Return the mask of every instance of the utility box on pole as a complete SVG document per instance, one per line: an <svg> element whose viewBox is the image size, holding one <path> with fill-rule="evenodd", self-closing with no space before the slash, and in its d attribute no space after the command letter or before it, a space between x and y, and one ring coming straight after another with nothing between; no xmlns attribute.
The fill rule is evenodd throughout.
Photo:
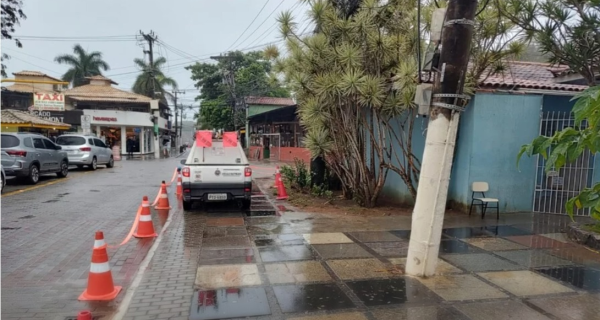
<svg viewBox="0 0 600 320"><path fill-rule="evenodd" d="M414 103L418 105L418 114L424 116L429 115L429 110L431 103L432 94L433 88L433 84L420 83L422 84L417 85L416 90L415 96Z"/></svg>

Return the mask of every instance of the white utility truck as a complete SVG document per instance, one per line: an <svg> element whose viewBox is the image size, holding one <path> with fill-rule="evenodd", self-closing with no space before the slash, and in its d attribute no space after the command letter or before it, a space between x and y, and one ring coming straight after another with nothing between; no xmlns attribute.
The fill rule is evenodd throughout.
<svg viewBox="0 0 600 320"><path fill-rule="evenodd" d="M252 186L252 170L245 154L240 144L235 147L223 147L223 140L212 140L212 147L199 147L194 143L186 160L181 160L182 168L183 210L190 210L193 202L214 202L237 201L239 207L246 209L250 207Z"/></svg>

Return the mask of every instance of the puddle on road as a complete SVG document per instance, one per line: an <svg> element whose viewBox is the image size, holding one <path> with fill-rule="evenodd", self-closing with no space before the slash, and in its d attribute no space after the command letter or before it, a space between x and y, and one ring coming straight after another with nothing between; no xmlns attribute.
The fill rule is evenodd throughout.
<svg viewBox="0 0 600 320"><path fill-rule="evenodd" d="M233 318L257 316L270 315L271 311L266 294L265 289L260 287L256 288L232 288L213 290L198 290L194 292L190 313L190 320L203 320Z"/></svg>
<svg viewBox="0 0 600 320"><path fill-rule="evenodd" d="M355 307L352 302L336 284L308 284L306 285L296 285L274 286L273 288L278 301L284 313L299 312L310 312L312 311L346 309Z"/></svg>
<svg viewBox="0 0 600 320"><path fill-rule="evenodd" d="M566 266L564 267L538 268L534 271L544 274L561 281L566 282L578 288L596 292L600 291L600 270L581 266Z"/></svg>
<svg viewBox="0 0 600 320"><path fill-rule="evenodd" d="M511 226L502 225L500 226L488 226L484 228L490 233L495 236L505 237L508 236L515 236L532 235L532 232L524 230Z"/></svg>

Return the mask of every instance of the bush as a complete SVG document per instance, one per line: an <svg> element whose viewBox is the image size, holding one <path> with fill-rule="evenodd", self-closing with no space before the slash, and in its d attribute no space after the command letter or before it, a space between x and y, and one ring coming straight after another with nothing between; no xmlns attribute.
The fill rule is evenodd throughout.
<svg viewBox="0 0 600 320"><path fill-rule="evenodd" d="M284 183L292 188L301 192L308 193L321 197L332 197L332 193L325 184L311 187L311 176L310 171L304 161L297 158L295 158L293 167L288 165L284 165L279 169Z"/></svg>

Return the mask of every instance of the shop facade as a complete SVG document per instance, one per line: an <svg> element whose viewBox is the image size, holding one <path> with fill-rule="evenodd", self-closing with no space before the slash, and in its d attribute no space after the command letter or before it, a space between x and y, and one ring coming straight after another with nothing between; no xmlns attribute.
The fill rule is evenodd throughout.
<svg viewBox="0 0 600 320"><path fill-rule="evenodd" d="M117 147L121 154L124 155L130 152L137 155L151 154L155 152L155 126L152 114L141 112L105 110L83 110L84 116L88 116L91 131L103 140L110 148ZM160 123L167 120L158 117L158 127L160 127Z"/></svg>
<svg viewBox="0 0 600 320"><path fill-rule="evenodd" d="M309 150L303 146L303 138L305 133L303 128L300 124L296 114L296 105L279 108L248 117L249 143L249 158L255 160L267 160L287 162L292 162L296 159L303 160L306 164L310 163L311 158Z"/></svg>

